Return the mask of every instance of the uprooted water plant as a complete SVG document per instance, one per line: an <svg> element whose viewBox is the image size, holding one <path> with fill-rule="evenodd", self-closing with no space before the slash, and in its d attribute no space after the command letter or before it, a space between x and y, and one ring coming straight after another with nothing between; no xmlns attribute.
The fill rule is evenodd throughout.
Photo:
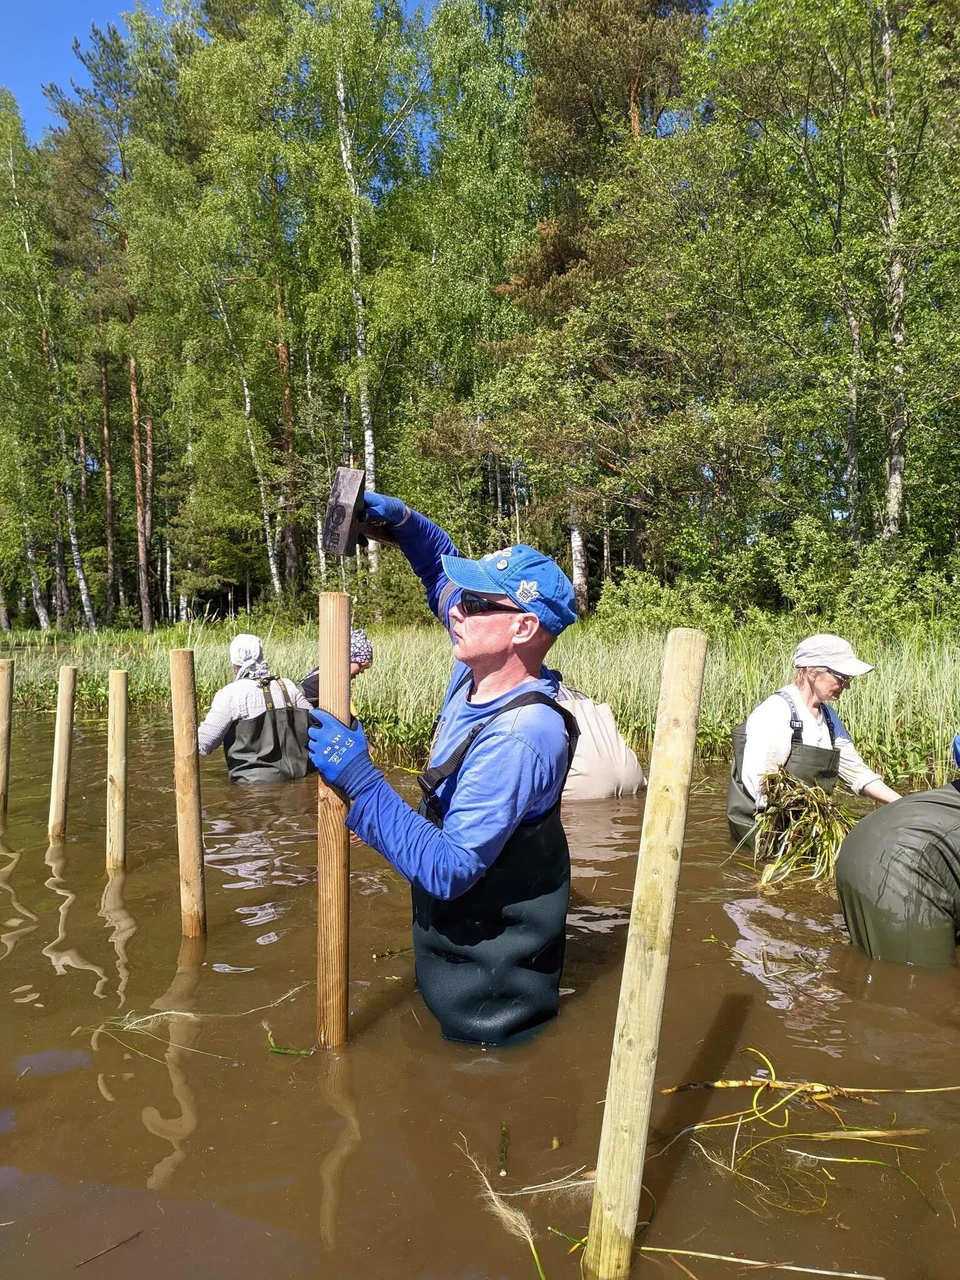
<svg viewBox="0 0 960 1280"><path fill-rule="evenodd" d="M760 883L765 886L791 878L810 881L832 877L840 846L856 820L855 816L836 801L817 784L809 784L791 775L782 766L763 778L763 790L767 806L758 814L754 830L755 837L754 856L756 866L761 867Z"/></svg>

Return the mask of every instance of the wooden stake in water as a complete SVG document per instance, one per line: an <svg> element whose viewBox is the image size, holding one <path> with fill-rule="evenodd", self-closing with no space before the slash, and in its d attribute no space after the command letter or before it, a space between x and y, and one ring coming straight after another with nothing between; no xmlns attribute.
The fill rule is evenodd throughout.
<svg viewBox="0 0 960 1280"><path fill-rule="evenodd" d="M0 663L0 820L6 815L8 800L9 770L14 672L14 659L2 659Z"/></svg>
<svg viewBox="0 0 960 1280"><path fill-rule="evenodd" d="M180 878L182 934L187 938L202 937L206 931L204 873L196 702L193 649L175 649L170 651L171 698L173 722L174 762Z"/></svg>
<svg viewBox="0 0 960 1280"><path fill-rule="evenodd" d="M106 849L106 867L108 875L124 870L126 853L127 751L128 675L126 670L114 669L109 672L108 701Z"/></svg>
<svg viewBox="0 0 960 1280"><path fill-rule="evenodd" d="M348 1024L349 838L345 825L346 805L320 778L318 792L317 1044L321 1047L338 1048L347 1042ZM351 600L346 593L322 593L319 598L318 707L346 723L350 722L350 648Z"/></svg>
<svg viewBox="0 0 960 1280"><path fill-rule="evenodd" d="M48 834L50 842L61 842L65 835L70 766L71 758L77 668L72 666L62 666L59 672L54 749L48 827Z"/></svg>
<svg viewBox="0 0 960 1280"><path fill-rule="evenodd" d="M584 1271L589 1280L626 1280L631 1266L641 1191L644 1157L652 1097L689 790L691 780L707 642L702 631L675 628L667 637L636 877L608 1081Z"/></svg>

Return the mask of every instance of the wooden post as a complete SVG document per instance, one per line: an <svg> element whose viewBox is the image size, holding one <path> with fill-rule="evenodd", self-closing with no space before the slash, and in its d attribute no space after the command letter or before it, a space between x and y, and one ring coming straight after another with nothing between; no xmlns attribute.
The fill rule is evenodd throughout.
<svg viewBox="0 0 960 1280"><path fill-rule="evenodd" d="M708 638L700 630L674 629L667 637L638 861L605 1104L588 1242L583 1263L587 1280L626 1280L632 1261L677 890Z"/></svg>
<svg viewBox="0 0 960 1280"><path fill-rule="evenodd" d="M175 649L170 651L171 698L173 721L174 761L179 859L182 933L185 938L202 938L206 931L204 873L194 660L193 649Z"/></svg>
<svg viewBox="0 0 960 1280"><path fill-rule="evenodd" d="M127 755L128 675L126 670L112 669L109 674L108 705L106 855L106 869L109 876L125 869L126 846Z"/></svg>
<svg viewBox="0 0 960 1280"><path fill-rule="evenodd" d="M77 668L72 666L61 666L59 671L58 692L48 827L48 835L51 843L63 841L65 834L72 741Z"/></svg>
<svg viewBox="0 0 960 1280"><path fill-rule="evenodd" d="M14 659L2 659L0 663L0 822L6 816L8 802L9 768L14 670Z"/></svg>
<svg viewBox="0 0 960 1280"><path fill-rule="evenodd" d="M318 1047L339 1048L347 1042L348 1030L349 836L345 826L346 804L319 778L318 802L317 1037ZM322 593L319 598L318 706L346 723L350 721L350 651L351 599L346 593Z"/></svg>

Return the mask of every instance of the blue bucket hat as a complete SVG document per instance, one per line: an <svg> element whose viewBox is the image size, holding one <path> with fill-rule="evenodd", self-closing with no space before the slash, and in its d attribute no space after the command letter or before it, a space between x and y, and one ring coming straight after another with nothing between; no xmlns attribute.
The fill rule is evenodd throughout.
<svg viewBox="0 0 960 1280"><path fill-rule="evenodd" d="M475 593L505 595L525 612L534 613L548 632L557 635L577 619L573 585L553 559L527 545L520 544L487 554L478 561L446 555L441 558L444 572L455 585Z"/></svg>

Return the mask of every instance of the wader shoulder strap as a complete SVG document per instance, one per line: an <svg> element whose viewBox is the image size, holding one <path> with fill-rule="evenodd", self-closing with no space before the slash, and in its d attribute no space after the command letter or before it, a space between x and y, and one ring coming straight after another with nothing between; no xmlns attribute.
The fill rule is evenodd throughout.
<svg viewBox="0 0 960 1280"><path fill-rule="evenodd" d="M271 693L270 685L275 681L278 685L282 693L285 709L289 711L294 709L288 690L281 679L267 676L257 682L264 695L267 710L273 712L276 708Z"/></svg>
<svg viewBox="0 0 960 1280"><path fill-rule="evenodd" d="M802 745L802 737L803 723L800 717L795 703L791 695L779 689L776 694L782 697L787 703L791 711L790 726L792 733L792 745L797 746ZM831 730L831 742L832 740L832 728Z"/></svg>
<svg viewBox="0 0 960 1280"><path fill-rule="evenodd" d="M568 737L568 751L567 772L572 762L579 734L579 728L575 718L552 698L538 691L530 691L512 700L488 719L475 726L466 737L442 763L427 769L417 778L425 799L431 800L440 784L458 771L477 737L495 719L509 712L530 705L546 705L556 711L563 719Z"/></svg>
<svg viewBox="0 0 960 1280"><path fill-rule="evenodd" d="M824 702L821 706L821 712L825 720L830 738L832 749L836 744L836 726L834 720L834 712Z"/></svg>
<svg viewBox="0 0 960 1280"><path fill-rule="evenodd" d="M802 744L802 734L803 724L792 696L784 691L780 690L776 693L787 702L791 712L790 726L792 731L792 745L798 746ZM826 703L821 703L821 712L827 727L831 744L831 748L835 747L836 730L832 712Z"/></svg>

